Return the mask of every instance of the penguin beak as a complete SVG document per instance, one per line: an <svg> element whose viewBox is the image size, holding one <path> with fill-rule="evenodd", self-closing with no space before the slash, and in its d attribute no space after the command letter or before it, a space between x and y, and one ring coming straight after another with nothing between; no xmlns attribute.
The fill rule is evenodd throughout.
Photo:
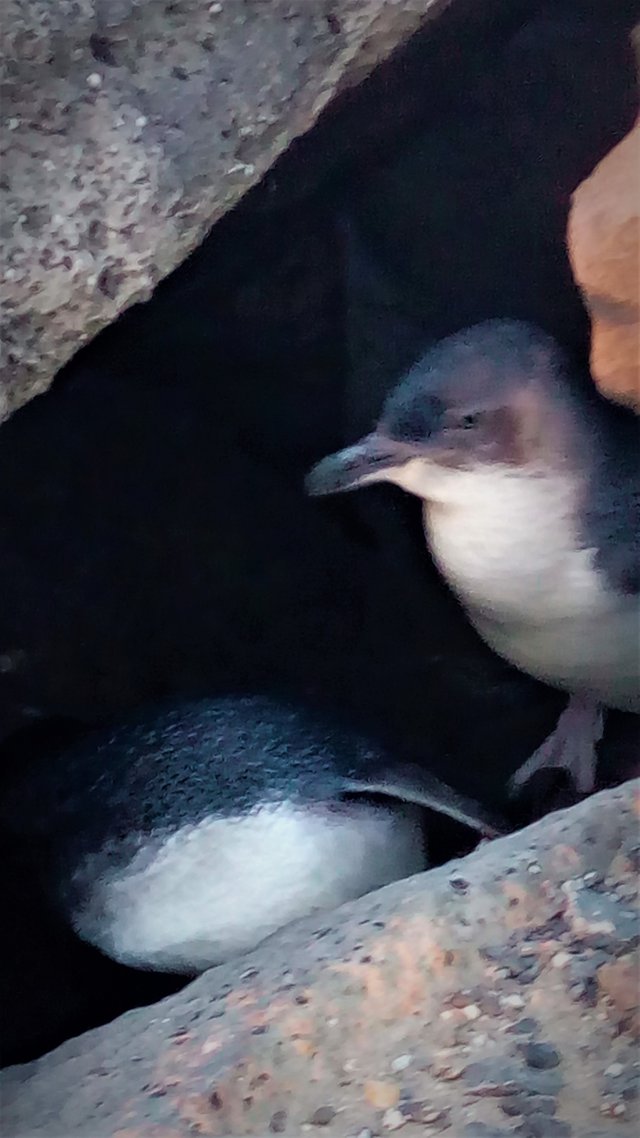
<svg viewBox="0 0 640 1138"><path fill-rule="evenodd" d="M311 469L305 480L306 491L311 496L320 496L353 490L365 484L389 480L391 471L406 463L416 453L406 444L389 438L374 431L354 445L328 456Z"/></svg>

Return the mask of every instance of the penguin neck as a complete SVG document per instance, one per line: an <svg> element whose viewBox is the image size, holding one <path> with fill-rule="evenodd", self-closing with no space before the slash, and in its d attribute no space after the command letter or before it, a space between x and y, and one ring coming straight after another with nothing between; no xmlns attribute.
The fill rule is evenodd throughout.
<svg viewBox="0 0 640 1138"><path fill-rule="evenodd" d="M419 486L419 471L408 471L405 487L422 497L425 534L437 565L467 608L497 620L542 622L583 610L586 605L595 603L601 588L595 568L595 549L583 548L579 539L578 515L585 490L585 480L571 468L515 467L495 464L480 464L465 470L438 470L431 479L431 486Z"/></svg>

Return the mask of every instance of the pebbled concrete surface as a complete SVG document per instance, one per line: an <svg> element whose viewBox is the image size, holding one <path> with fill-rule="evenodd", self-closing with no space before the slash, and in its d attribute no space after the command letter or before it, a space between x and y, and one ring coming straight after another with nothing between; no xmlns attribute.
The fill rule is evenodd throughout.
<svg viewBox="0 0 640 1138"><path fill-rule="evenodd" d="M174 0L173 4L128 0L5 0L2 13L0 79L4 114L0 146L0 211L3 248L3 368L0 380L0 419L45 388L72 353L131 304L148 298L156 284L198 245L213 224L255 184L294 138L307 131L336 92L358 81L424 22L448 5L449 0L345 0L235 0L231 3Z"/></svg>

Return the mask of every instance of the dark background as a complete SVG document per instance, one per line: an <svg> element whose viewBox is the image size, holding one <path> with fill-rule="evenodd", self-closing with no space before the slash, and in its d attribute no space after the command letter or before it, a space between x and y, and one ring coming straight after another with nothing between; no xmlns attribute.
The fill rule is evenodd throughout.
<svg viewBox="0 0 640 1138"><path fill-rule="evenodd" d="M427 558L415 504L387 486L332 502L309 501L303 493L303 473L318 458L370 427L388 388L424 345L490 315L523 317L541 323L584 366L588 351L588 321L570 273L564 238L571 191L632 125L639 104L628 31L637 15L634 4L497 4L492 16L464 3L340 101L145 304L132 310L74 358L47 393L22 409L0 429L0 761L5 772L31 761L55 762L55 751L93 724L118 717L137 704L182 696L259 689L306 699L340 710L403 756L425 762L456 786L490 805L504 807L506 779L552 728L563 698L510 668L481 644ZM49 911L19 852L11 844L2 852L5 947L5 1055L15 1062L170 988L173 981L123 970L76 942ZM634 747L632 723L612 715L600 765L603 785L627 774Z"/></svg>

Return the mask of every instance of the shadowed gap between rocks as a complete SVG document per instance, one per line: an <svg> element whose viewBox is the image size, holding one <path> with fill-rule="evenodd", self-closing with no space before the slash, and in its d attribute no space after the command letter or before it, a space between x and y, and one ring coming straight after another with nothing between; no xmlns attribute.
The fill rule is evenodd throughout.
<svg viewBox="0 0 640 1138"><path fill-rule="evenodd" d="M638 98L624 10L604 16L591 6L522 4L477 27L452 18L416 41L328 112L147 303L131 311L76 356L49 392L17 413L0 431L0 481L5 488L0 543L0 657L0 728L6 765L47 754L92 723L109 720L146 700L259 688L338 707L409 759L426 762L454 785L490 805L504 806L506 778L549 729L562 698L507 667L480 643L425 556L414 505L387 489L321 506L304 498L301 479L309 464L370 423L388 386L424 344L490 315L520 316L540 322L576 356L586 357L589 326L568 265L564 241L570 193L634 121ZM159 980L121 970L80 946L40 908L7 851L4 893L17 930L7 973L15 1059L160 993ZM634 763L634 724L613 716L602 758L601 784L619 781ZM53 989L64 994L64 1019L44 1028ZM460 850L461 835L447 830L440 843L440 859ZM45 957L41 922L53 930Z"/></svg>

